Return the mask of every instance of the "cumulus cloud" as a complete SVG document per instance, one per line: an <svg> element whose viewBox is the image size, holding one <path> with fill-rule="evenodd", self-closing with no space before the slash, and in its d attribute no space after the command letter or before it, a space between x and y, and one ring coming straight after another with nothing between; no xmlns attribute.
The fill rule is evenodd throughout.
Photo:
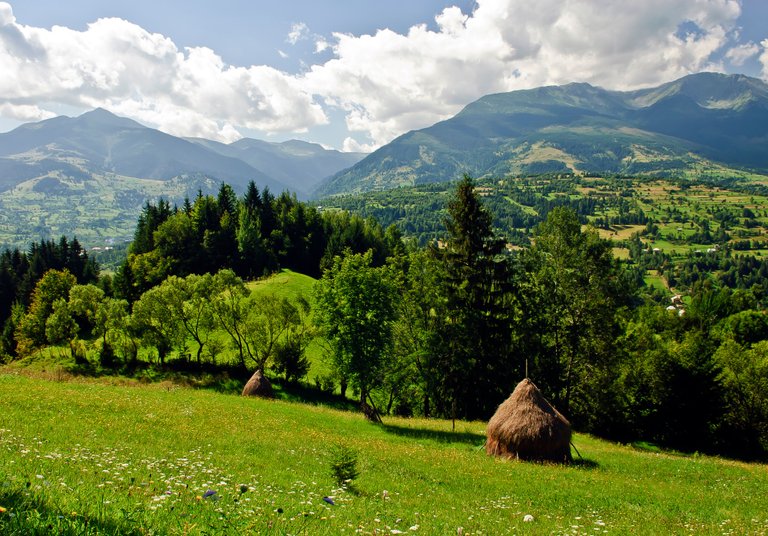
<svg viewBox="0 0 768 536"><path fill-rule="evenodd" d="M762 71L761 75L763 79L768 80L768 39L766 39L761 42L762 52L759 57L759 61L761 62L762 67Z"/></svg>
<svg viewBox="0 0 768 536"><path fill-rule="evenodd" d="M55 116L54 113L44 110L35 105L27 104L16 104L5 102L0 104L0 117L2 117L26 122L31 121L38 121L51 118Z"/></svg>
<svg viewBox="0 0 768 536"><path fill-rule="evenodd" d="M641 3L603 0L478 0L474 12L465 14L457 7L449 7L436 17L437 30L429 30L426 25L413 26L405 35L382 29L372 35L333 34L333 60L312 67L305 77L309 88L346 112L349 130L367 136L373 145L384 144L408 129L423 127L457 113L461 107L485 94L537 86L582 81L614 89L631 89L661 83L696 71L724 69L712 58L728 41L741 10L737 0L645 0Z"/></svg>
<svg viewBox="0 0 768 536"><path fill-rule="evenodd" d="M268 66L231 66L209 48L180 48L170 39L120 19L99 19L82 32L58 26L49 30L18 24L8 3L0 2L0 114L45 116L45 109L17 108L46 102L79 107L101 106L176 134L230 140L239 137L239 128L270 132L302 132L329 121L325 112L334 107L343 111L350 136L343 144L347 150L372 149L409 130L427 126L457 113L463 106L489 93L578 81L615 89L632 89L662 83L695 71L724 69L721 60L736 65L758 51L752 43L725 49L736 40L739 0L645 0L638 2L606 0L477 0L471 13L451 6L435 16L435 28L417 24L401 34L385 28L369 35L314 36L305 23L295 23L287 37L288 44L312 39L316 53L325 53L299 75L291 75ZM768 74L768 40L761 42L763 74Z"/></svg>
<svg viewBox="0 0 768 536"><path fill-rule="evenodd" d="M303 22L293 23L287 38L287 42L293 45L297 43L301 40L309 38L309 29L307 25Z"/></svg>
<svg viewBox="0 0 768 536"><path fill-rule="evenodd" d="M18 104L45 102L87 108L100 106L134 118L176 135L199 136L228 141L240 138L238 128L277 132L302 132L315 125L327 123L327 118L322 108L304 88L298 78L267 66L240 67L227 65L214 51L204 47L180 49L168 38L121 19L105 18L91 23L84 32L56 26L49 30L18 24L8 3L0 2L0 108L2 116L36 118L50 115L49 111L31 108L20 108Z"/></svg>
<svg viewBox="0 0 768 536"><path fill-rule="evenodd" d="M751 42L736 46L728 50L726 54L726 58L729 59L732 64L736 66L741 66L748 60L760 52L760 47L752 42Z"/></svg>

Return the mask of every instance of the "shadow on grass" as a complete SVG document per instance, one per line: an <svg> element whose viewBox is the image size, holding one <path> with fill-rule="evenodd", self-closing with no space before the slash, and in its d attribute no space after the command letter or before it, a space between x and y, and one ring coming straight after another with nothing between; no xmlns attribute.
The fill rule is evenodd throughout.
<svg viewBox="0 0 768 536"><path fill-rule="evenodd" d="M599 465L596 461L585 458L577 458L572 461L571 466L575 467L580 469L591 470L599 469Z"/></svg>
<svg viewBox="0 0 768 536"><path fill-rule="evenodd" d="M0 517L0 534L19 535L46 535L50 534L65 535L102 534L119 534L129 536L145 534L146 531L129 523L106 519L97 519L90 516L65 512L46 501L36 494L28 495L28 491L17 489L6 489L0 492L0 502L6 510Z"/></svg>
<svg viewBox="0 0 768 536"><path fill-rule="evenodd" d="M287 383L277 379L270 379L275 392L276 399L315 405L320 405L339 410L358 412L360 411L359 405L354 401L340 395L321 390L313 386L300 383Z"/></svg>
<svg viewBox="0 0 768 536"><path fill-rule="evenodd" d="M385 431L394 435L416 439L436 441L442 443L461 443L478 447L479 448L485 444L485 435L468 432L450 432L418 428L413 428L388 424L381 424L380 427Z"/></svg>

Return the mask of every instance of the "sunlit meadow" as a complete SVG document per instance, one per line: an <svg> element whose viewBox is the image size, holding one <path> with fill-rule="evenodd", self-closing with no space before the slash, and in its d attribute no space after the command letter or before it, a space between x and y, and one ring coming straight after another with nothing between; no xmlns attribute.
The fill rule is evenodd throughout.
<svg viewBox="0 0 768 536"><path fill-rule="evenodd" d="M258 400L176 387L169 383L148 386L125 382L118 385L92 381L21 376L6 368L0 376L0 533L5 534L684 534L768 534L765 498L768 493L768 467L704 457L642 451L577 434L574 442L582 457L571 467L494 460L482 451L484 423L458 423L456 433L450 433L450 422L386 418L384 425L369 424L359 414L294 403ZM334 449L344 444L358 453L359 477L345 489L337 487L330 471Z"/></svg>

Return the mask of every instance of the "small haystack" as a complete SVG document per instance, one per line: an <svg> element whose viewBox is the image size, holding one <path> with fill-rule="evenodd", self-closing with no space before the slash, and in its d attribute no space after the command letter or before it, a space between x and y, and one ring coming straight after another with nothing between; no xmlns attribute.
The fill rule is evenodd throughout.
<svg viewBox="0 0 768 536"><path fill-rule="evenodd" d="M246 384L242 392L242 396L254 396L264 398L274 398L274 393L270 382L263 374L262 370L257 370L252 376Z"/></svg>
<svg viewBox="0 0 768 536"><path fill-rule="evenodd" d="M486 452L490 455L527 460L548 461L563 463L572 461L570 450L571 430L570 423L543 396L537 387L527 378L518 384L511 396L500 405L488 424L487 431Z"/></svg>

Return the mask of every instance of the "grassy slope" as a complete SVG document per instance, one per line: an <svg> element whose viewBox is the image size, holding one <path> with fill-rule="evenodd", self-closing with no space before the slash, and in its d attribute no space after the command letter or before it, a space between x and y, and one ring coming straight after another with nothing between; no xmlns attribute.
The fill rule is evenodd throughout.
<svg viewBox="0 0 768 536"><path fill-rule="evenodd" d="M249 283L248 286L253 292L287 298L292 300L301 297L309 300L310 304L314 304L313 290L316 280L312 277L284 269L279 272L265 279ZM311 365L306 377L309 382L313 382L315 377L330 374L330 368L324 359L325 343L322 338L318 338L308 346L306 353Z"/></svg>
<svg viewBox="0 0 768 536"><path fill-rule="evenodd" d="M450 434L450 422L386 419L384 427L367 423L358 415L298 404L250 399L163 386L119 386L76 381L65 382L0 373L3 410L0 414L0 507L0 533L125 533L306 534L376 533L455 534L460 526L465 534L546 533L707 534L768 532L764 499L768 484L768 468L705 457L684 457L643 452L577 435L574 443L590 462L568 468L488 459L482 450L484 423L459 423L457 434ZM359 450L361 474L356 483L358 494L335 490L329 474L332 446L343 442ZM328 506L321 498L335 496L336 506ZM201 498L208 488L217 492L213 498ZM529 524L522 520L527 513L536 519Z"/></svg>

